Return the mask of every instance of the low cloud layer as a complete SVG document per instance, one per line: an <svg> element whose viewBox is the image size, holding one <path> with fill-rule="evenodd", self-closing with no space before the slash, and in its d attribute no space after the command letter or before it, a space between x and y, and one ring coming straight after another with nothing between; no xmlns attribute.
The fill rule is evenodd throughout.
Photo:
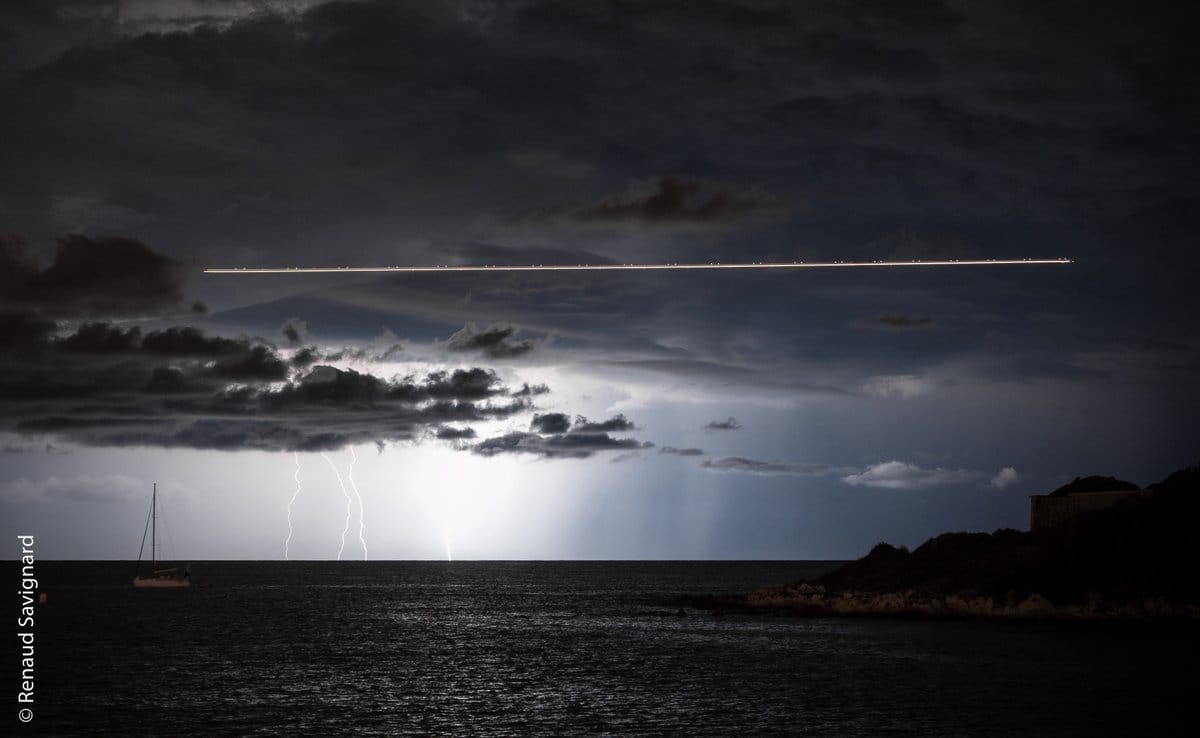
<svg viewBox="0 0 1200 738"><path fill-rule="evenodd" d="M548 458L587 458L599 452L610 451L623 451L627 452L655 447L653 443L640 441L632 438L616 438L610 433L633 430L636 426L623 415L617 415L607 420L594 422L582 416L577 416L573 424L561 412L534 416L530 426L535 432L512 432L487 439L475 445L473 451L479 455L490 456L501 454L526 454Z"/></svg>
<svg viewBox="0 0 1200 738"><path fill-rule="evenodd" d="M587 458L602 451L626 451L653 447L654 443L644 442L629 438L615 438L606 433L568 433L552 435L543 435L532 433L514 432L490 438L476 445L473 449L475 453L485 456L494 456L500 454L526 454L549 458Z"/></svg>
<svg viewBox="0 0 1200 738"><path fill-rule="evenodd" d="M814 476L830 474L838 472L833 468L825 465L815 464L800 464L761 460L738 456L729 456L710 459L701 462L700 467L711 471L722 472L740 472L765 475L783 475Z"/></svg>
<svg viewBox="0 0 1200 738"><path fill-rule="evenodd" d="M627 451L652 447L652 443L610 435L636 430L635 424L621 413L602 421L556 412L533 414L529 432L516 432L467 445L476 438L474 423L508 419L534 410L533 399L550 391L545 385L509 387L490 369L475 367L388 378L319 362L330 357L312 346L294 350L292 357L259 340L210 335L190 325L147 330L94 320L61 337L52 323L27 314L0 314L0 342L10 346L9 361L0 367L0 407L4 420L0 431L31 438L51 437L91 446L150 446L229 450L306 451L329 450L360 443L432 439L452 442L483 456L524 452L547 458L585 458L602 451Z"/></svg>
<svg viewBox="0 0 1200 738"><path fill-rule="evenodd" d="M853 486L863 486L890 489L918 489L938 486L967 484L979 481L983 476L980 472L939 468L925 469L911 463L899 461L888 461L873 465L861 472L842 477L842 481Z"/></svg>
<svg viewBox="0 0 1200 738"><path fill-rule="evenodd" d="M709 458L700 463L700 468L716 472L736 472L763 475L817 476L839 476L842 482L850 486L905 490L925 489L930 487L975 484L985 482L995 489L1003 489L1020 481L1020 477L1014 468L1006 467L993 476L979 471L940 468L926 469L912 463L894 460L875 464L865 468L837 467L820 464L805 464L763 460L739 456ZM684 456L681 450L662 448L661 453L679 453Z"/></svg>
<svg viewBox="0 0 1200 738"><path fill-rule="evenodd" d="M48 436L94 446L153 446L232 450L327 450L355 443L416 439L467 423L507 418L530 410L531 389L510 390L493 371L477 367L387 379L325 364L296 369L271 346L250 339L213 336L187 325L147 331L99 322L86 323L64 337L53 334L54 325L19 315L0 318L3 342L9 346L8 360L0 369L0 403L5 431L31 437ZM470 437L461 429L458 438Z"/></svg>

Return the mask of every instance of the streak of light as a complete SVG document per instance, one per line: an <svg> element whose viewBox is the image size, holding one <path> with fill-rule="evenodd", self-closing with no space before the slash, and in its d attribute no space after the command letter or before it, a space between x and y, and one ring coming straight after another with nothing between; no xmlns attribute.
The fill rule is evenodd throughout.
<svg viewBox="0 0 1200 738"><path fill-rule="evenodd" d="M301 490L301 485L299 476L300 472L300 465L298 457L298 453L294 452L294 456L295 468L294 477L296 484L296 488L287 506L288 537L285 540L285 560L289 560L289 551L290 541L293 535L292 511L293 505L297 497Z"/></svg>
<svg viewBox="0 0 1200 738"><path fill-rule="evenodd" d="M321 456L326 460L337 479L342 492L346 499L346 514L344 527L341 538L341 546L338 551L337 558L340 562L345 545L345 538L350 526L351 511L352 499L346 490L342 477L334 464L327 454L322 451Z"/></svg>
<svg viewBox="0 0 1200 738"><path fill-rule="evenodd" d="M204 268L206 274L234 274L247 275L280 274L377 273L474 272L567 272L590 271L674 271L697 270L764 270L890 267L1012 266L1033 265L1071 264L1074 260L1067 258L1026 258L1018 259L833 261L812 262L798 261L784 262L619 264L533 265L455 265L336 267L263 267Z"/></svg>
<svg viewBox="0 0 1200 738"><path fill-rule="evenodd" d="M364 526L365 510L363 501L356 484L353 475L353 470L357 460L354 448L350 447L352 459L348 472L348 477L351 487L358 502L359 510L358 523L359 521L359 537L364 553L364 560L368 560L368 552L364 534Z"/></svg>

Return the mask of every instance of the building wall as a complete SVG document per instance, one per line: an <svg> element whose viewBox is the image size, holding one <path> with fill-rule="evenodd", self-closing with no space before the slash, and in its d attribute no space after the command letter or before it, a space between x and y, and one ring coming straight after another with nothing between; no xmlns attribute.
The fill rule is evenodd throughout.
<svg viewBox="0 0 1200 738"><path fill-rule="evenodd" d="M1123 491L1088 492L1071 494L1059 497L1045 495L1030 496L1030 530L1037 530L1053 526L1080 514L1110 507L1131 496L1150 494L1143 490L1127 490Z"/></svg>

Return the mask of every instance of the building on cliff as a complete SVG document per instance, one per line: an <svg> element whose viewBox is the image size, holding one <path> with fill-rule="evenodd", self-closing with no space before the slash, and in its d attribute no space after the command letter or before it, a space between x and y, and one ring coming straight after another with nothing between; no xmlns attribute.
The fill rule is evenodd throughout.
<svg viewBox="0 0 1200 738"><path fill-rule="evenodd" d="M1107 508L1133 496L1150 495L1150 491L1141 489L1135 484L1110 477L1092 476L1078 479L1048 494L1030 496L1030 530L1034 531L1054 526L1081 514Z"/></svg>

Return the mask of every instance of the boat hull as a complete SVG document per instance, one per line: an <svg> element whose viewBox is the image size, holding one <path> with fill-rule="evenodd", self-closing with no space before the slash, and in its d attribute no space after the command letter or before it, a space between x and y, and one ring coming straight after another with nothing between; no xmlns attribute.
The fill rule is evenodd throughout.
<svg viewBox="0 0 1200 738"><path fill-rule="evenodd" d="M186 588L190 587L190 578L168 577L145 577L135 576L133 579L133 585L138 588Z"/></svg>

